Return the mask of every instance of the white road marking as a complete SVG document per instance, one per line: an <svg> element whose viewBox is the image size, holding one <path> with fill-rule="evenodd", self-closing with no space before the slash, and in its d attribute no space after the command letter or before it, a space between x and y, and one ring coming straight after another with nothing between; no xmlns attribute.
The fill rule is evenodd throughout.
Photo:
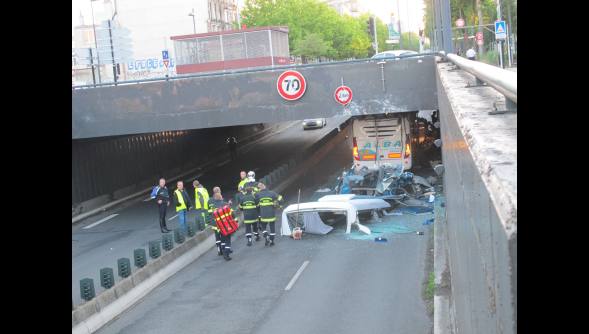
<svg viewBox="0 0 589 334"><path fill-rule="evenodd" d="M115 217L119 215L120 214L113 214L100 220L92 224L85 227L82 228L84 229L88 229L98 225Z"/></svg>
<svg viewBox="0 0 589 334"><path fill-rule="evenodd" d="M142 201L147 202L153 199L150 197L148 198Z"/></svg>
<svg viewBox="0 0 589 334"><path fill-rule="evenodd" d="M178 214L177 214L172 217L167 220L170 221L178 216Z"/></svg>
<svg viewBox="0 0 589 334"><path fill-rule="evenodd" d="M230 160L227 160L225 161L218 164L217 163L217 167L223 166L224 165L230 162Z"/></svg>
<svg viewBox="0 0 589 334"><path fill-rule="evenodd" d="M298 278L306 267L310 261L306 260L308 261L304 261L304 262L295 274L294 276L285 288L285 292L286 291L290 290Z"/></svg>

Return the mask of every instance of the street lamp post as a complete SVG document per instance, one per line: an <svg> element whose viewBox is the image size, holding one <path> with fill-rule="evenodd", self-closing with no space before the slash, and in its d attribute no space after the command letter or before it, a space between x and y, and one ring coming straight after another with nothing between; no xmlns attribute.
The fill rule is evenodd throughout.
<svg viewBox="0 0 589 334"><path fill-rule="evenodd" d="M196 34L195 16L195 11L193 7L191 14L190 12L188 15L188 16L192 16L193 24L193 33Z"/></svg>
<svg viewBox="0 0 589 334"><path fill-rule="evenodd" d="M95 25L93 9L92 1L93 2L98 0L90 0L92 15L93 30L95 43L97 59L98 76L98 80L100 84L101 82L100 60L97 43L97 39Z"/></svg>

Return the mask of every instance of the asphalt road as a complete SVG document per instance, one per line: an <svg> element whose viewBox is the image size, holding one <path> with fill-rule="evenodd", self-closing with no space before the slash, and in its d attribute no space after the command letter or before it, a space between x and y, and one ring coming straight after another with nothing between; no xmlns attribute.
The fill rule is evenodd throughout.
<svg viewBox="0 0 589 334"><path fill-rule="evenodd" d="M111 267L117 276L116 262L118 258L125 257L132 259L133 248L147 248L149 240L159 240L161 236L158 220L157 205L152 201L145 202L141 200L123 205L123 207L105 211L101 214L91 217L72 227L72 299L77 306L81 302L79 280L88 277L94 279L96 294L104 290L100 285L99 270L104 267ZM214 169L197 178L211 193L214 186L220 186L226 198L232 196L236 191L240 170L255 170L258 177L262 177L297 152L303 150L314 143L346 119L346 117L338 116L327 120L329 125L322 129L303 131L302 125L298 124L275 134L246 149L238 158L238 163L225 161ZM178 218L173 218L176 213L172 204L168 210L168 228L172 229L178 227ZM185 178L185 184L191 197L194 191L191 184L192 178ZM191 220L195 220L195 215L193 211L187 215ZM111 216L115 216L99 224L91 226ZM175 189L175 185L168 184L169 189Z"/></svg>
<svg viewBox="0 0 589 334"><path fill-rule="evenodd" d="M259 333L322 333L429 333L431 326L421 295L428 236L431 227L423 227L426 236L419 236L412 233L395 235L386 243L377 243L369 238L362 238L354 228L352 235L345 235L343 224L325 236L306 235L300 241L278 236L275 247L264 247L263 240L247 248L242 230L233 242L233 261L225 262L213 249L166 281L133 307L101 329L98 333L139 333L143 334L188 333ZM343 142L286 193L295 193L295 188L302 187L303 202L320 183L350 162L350 150ZM308 264L293 283L294 276L304 263ZM401 218L387 216L384 220Z"/></svg>

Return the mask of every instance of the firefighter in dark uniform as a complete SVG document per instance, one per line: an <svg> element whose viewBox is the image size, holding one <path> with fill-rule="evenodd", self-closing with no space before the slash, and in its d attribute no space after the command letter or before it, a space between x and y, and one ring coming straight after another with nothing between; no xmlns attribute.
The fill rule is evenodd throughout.
<svg viewBox="0 0 589 334"><path fill-rule="evenodd" d="M224 201L219 187L213 187L213 196L209 199L208 204L209 209L208 210L209 216L208 214L209 219L205 227L210 227L215 233L216 244L218 251L219 256L223 255L226 261L232 260L228 255L232 253L231 244L231 235L225 236L221 234L219 229L216 225L213 215L214 210L230 204ZM233 213L233 210L230 211Z"/></svg>
<svg viewBox="0 0 589 334"><path fill-rule="evenodd" d="M273 191L268 190L263 183L260 182L257 187L261 190L255 194L256 204L259 208L259 211L261 227L265 241L265 246L274 246L276 215L276 208L281 206L284 202L282 196ZM266 227L269 224L270 231L269 236Z"/></svg>
<svg viewBox="0 0 589 334"><path fill-rule="evenodd" d="M258 224L259 217L258 206L257 208L255 197L253 193L253 188L250 186L246 186L245 190L245 194L239 196L238 207L243 213L243 222L246 227L247 246L252 246L252 230L253 228L253 233L256 237L256 241L259 241L260 237L259 236L257 222Z"/></svg>

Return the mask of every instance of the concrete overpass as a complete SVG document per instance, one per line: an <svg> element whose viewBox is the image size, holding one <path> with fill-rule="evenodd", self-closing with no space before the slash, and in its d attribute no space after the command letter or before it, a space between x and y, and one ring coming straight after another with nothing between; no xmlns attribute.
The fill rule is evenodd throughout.
<svg viewBox="0 0 589 334"><path fill-rule="evenodd" d="M85 89L75 89L72 93L72 139L138 134L142 133L281 122L312 118L331 117L337 115L354 115L393 112L405 112L437 109L435 74L435 56L428 56L382 60L364 60L293 66L289 66L184 77L169 80ZM287 69L298 70L307 80L307 88L300 100L288 101L279 96L276 87L277 77ZM345 108L334 100L334 90L343 83L353 89L353 101Z"/></svg>

